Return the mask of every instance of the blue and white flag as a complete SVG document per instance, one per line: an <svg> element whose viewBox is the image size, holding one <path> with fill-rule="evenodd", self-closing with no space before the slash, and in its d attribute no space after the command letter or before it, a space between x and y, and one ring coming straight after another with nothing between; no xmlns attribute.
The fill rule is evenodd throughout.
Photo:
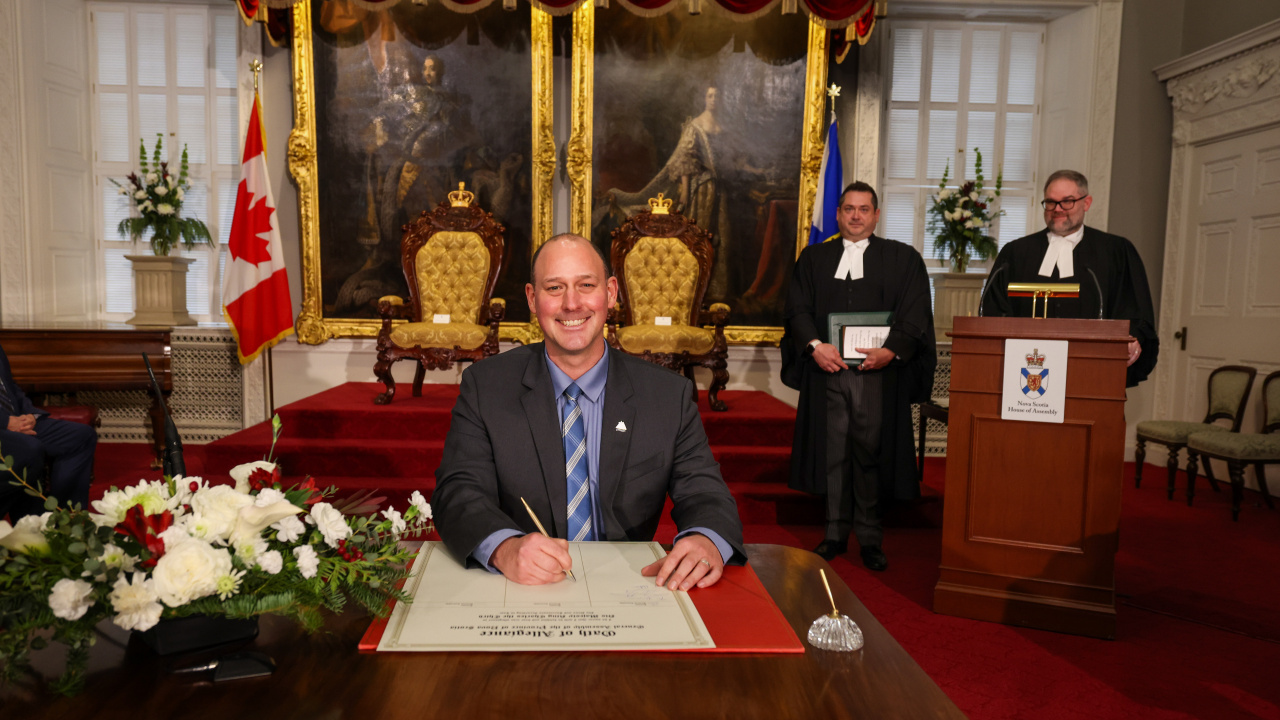
<svg viewBox="0 0 1280 720"><path fill-rule="evenodd" d="M818 187L814 203L812 220L808 244L820 243L838 233L837 218L837 211L843 187L843 168L838 140L837 123L833 116L829 129L821 163Z"/></svg>

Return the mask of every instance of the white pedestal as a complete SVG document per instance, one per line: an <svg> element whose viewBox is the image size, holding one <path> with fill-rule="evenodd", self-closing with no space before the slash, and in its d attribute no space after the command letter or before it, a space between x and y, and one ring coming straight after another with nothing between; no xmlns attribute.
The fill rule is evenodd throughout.
<svg viewBox="0 0 1280 720"><path fill-rule="evenodd" d="M131 255L126 257L133 265L135 285L135 315L126 322L131 325L146 326L173 326L196 325L196 321L187 312L186 278L188 267L195 259L176 256Z"/></svg>
<svg viewBox="0 0 1280 720"><path fill-rule="evenodd" d="M945 334L953 328L953 317L977 316L981 292L987 276L983 274L950 272L933 275L935 292L934 305L934 318L936 338L940 343L946 340Z"/></svg>

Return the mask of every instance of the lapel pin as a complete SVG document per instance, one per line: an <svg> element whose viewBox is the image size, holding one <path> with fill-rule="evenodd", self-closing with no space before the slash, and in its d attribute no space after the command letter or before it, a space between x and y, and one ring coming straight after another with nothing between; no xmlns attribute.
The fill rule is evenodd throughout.
<svg viewBox="0 0 1280 720"><path fill-rule="evenodd" d="M616 431L625 433L627 430L627 428L624 421L619 421L615 428Z"/></svg>

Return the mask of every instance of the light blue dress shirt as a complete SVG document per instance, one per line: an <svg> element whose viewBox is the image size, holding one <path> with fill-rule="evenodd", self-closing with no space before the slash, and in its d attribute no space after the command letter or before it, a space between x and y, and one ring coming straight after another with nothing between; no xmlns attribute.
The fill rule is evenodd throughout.
<svg viewBox="0 0 1280 720"><path fill-rule="evenodd" d="M605 388L608 376L609 354L607 350L595 365L575 381L582 392L578 400L586 433L587 451L587 464L592 512L592 522L596 537L604 537L599 501L599 463ZM495 532L483 540L472 553L473 557L492 572L499 572L489 562L492 554L500 544L508 538L526 534L514 529L506 529ZM563 417L566 400L564 393L570 384L575 382L546 356L546 362L551 378L556 401L557 417ZM690 533L696 532L709 538L716 546L722 557L722 561L727 563L733 553L732 547L717 533L707 528L695 527L683 531L676 536L676 540Z"/></svg>

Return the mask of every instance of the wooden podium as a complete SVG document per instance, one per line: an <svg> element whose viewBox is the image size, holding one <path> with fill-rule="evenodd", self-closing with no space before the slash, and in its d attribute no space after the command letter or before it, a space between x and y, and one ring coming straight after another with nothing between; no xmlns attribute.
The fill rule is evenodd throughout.
<svg viewBox="0 0 1280 720"><path fill-rule="evenodd" d="M1104 638L1115 636L1114 563L1118 540L1125 427L1124 412L1128 330L1127 320L1096 320L957 317L951 335L953 339L945 499L940 578L935 588L934 611L943 614ZM1064 423L1049 423L1001 419L1005 339L1067 340L1068 360Z"/></svg>

